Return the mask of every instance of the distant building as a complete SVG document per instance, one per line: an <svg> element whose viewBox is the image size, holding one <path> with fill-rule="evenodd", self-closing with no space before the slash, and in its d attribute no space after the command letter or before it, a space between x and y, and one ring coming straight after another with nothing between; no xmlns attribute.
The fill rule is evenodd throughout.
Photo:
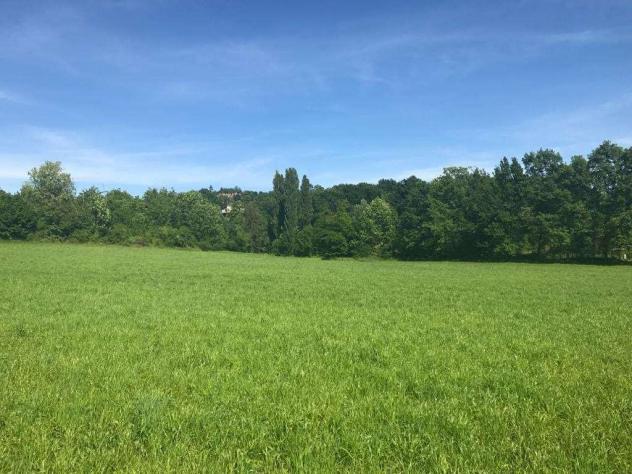
<svg viewBox="0 0 632 474"><path fill-rule="evenodd" d="M624 261L632 260L632 245L628 246L624 246L616 248L612 250L613 255L617 258Z"/></svg>
<svg viewBox="0 0 632 474"><path fill-rule="evenodd" d="M219 199L222 214L225 215L230 213L233 209L233 204L240 199L241 195L241 190L238 188L223 188L218 191L217 195Z"/></svg>

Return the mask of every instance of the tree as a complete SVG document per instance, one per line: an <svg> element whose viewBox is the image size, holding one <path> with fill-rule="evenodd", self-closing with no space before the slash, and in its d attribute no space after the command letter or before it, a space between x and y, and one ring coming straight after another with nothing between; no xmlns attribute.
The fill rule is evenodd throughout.
<svg viewBox="0 0 632 474"><path fill-rule="evenodd" d="M277 223L274 233L274 248L276 253L285 255L292 254L294 250L296 235L299 229L299 216L301 199L298 176L296 169L292 168L288 168L285 172L285 177L276 171L273 181L274 211Z"/></svg>
<svg viewBox="0 0 632 474"><path fill-rule="evenodd" d="M632 146L623 152L617 161L616 170L616 188L613 198L615 201L614 207L616 213L614 219L615 226L614 245L619 251L628 254L632 254Z"/></svg>
<svg viewBox="0 0 632 474"><path fill-rule="evenodd" d="M173 224L175 228L184 227L189 229L197 242L203 249L222 249L226 244L227 236L219 206L208 202L198 191L191 191L177 194L174 207Z"/></svg>
<svg viewBox="0 0 632 474"><path fill-rule="evenodd" d="M134 243L141 244L145 243L145 238L150 225L147 218L146 213L145 201L137 197L131 195L125 191L116 189L107 193L105 197L110 214L111 225L106 238L109 242L123 244Z"/></svg>
<svg viewBox="0 0 632 474"><path fill-rule="evenodd" d="M37 222L38 231L44 236L63 238L71 233L75 224L75 203L74 199L75 187L70 174L63 172L60 162L47 161L38 168L33 168L29 173L29 181L22 187L21 194L31 205L37 217Z"/></svg>
<svg viewBox="0 0 632 474"><path fill-rule="evenodd" d="M562 167L557 179L557 185L568 193L561 204L558 215L561 224L569 234L569 241L566 256L577 258L587 258L591 256L593 251L591 220L590 212L588 203L590 199L591 189L591 180L587 160L582 156L573 156L569 164Z"/></svg>
<svg viewBox="0 0 632 474"><path fill-rule="evenodd" d="M495 190L499 199L496 220L491 226L491 231L495 237L495 245L492 253L497 257L509 257L518 256L525 252L525 229L524 222L520 217L524 207L525 183L525 176L522 166L516 158L512 158L510 162L505 156L494 170L494 177Z"/></svg>
<svg viewBox="0 0 632 474"><path fill-rule="evenodd" d="M106 234L111 224L111 213L105 196L95 187L90 187L79 194L77 198L77 204L81 229L87 232L87 234L96 238Z"/></svg>
<svg viewBox="0 0 632 474"><path fill-rule="evenodd" d="M150 225L157 227L166 226L170 226L174 224L174 215L176 212L177 202L176 204L177 194L175 191L164 188L159 189L151 188L146 191L143 197L145 208L145 214Z"/></svg>
<svg viewBox="0 0 632 474"><path fill-rule="evenodd" d="M632 255L632 209L629 209L617 215L615 219L615 223L617 230L614 242L614 248L618 249L618 252L621 252L627 255Z"/></svg>
<svg viewBox="0 0 632 474"><path fill-rule="evenodd" d="M429 191L429 211L430 219L427 225L429 230L433 251L436 255L444 257L462 257L466 255L464 251L465 246L463 241L471 231L471 223L465 218L464 205L467 198L466 181L469 172L468 168L445 168L443 174L432 182Z"/></svg>
<svg viewBox="0 0 632 474"><path fill-rule="evenodd" d="M283 231L286 219L286 207L285 184L283 176L276 170L273 180L273 190L272 192L274 205L272 211L273 217L272 236L272 240L278 239L281 235Z"/></svg>
<svg viewBox="0 0 632 474"><path fill-rule="evenodd" d="M359 252L364 253L363 249L367 249L371 254L379 256L390 256L392 251L392 244L395 236L397 217L393 208L384 199L377 197L369 204L364 201L355 207L355 223Z"/></svg>
<svg viewBox="0 0 632 474"><path fill-rule="evenodd" d="M629 156L623 148L606 140L588 156L588 168L591 178L592 189L590 201L590 207L593 223L593 235L594 253L605 257L609 256L617 238L618 230L619 215L627 211L625 199L620 199L622 192L626 187L626 180L629 180Z"/></svg>
<svg viewBox="0 0 632 474"><path fill-rule="evenodd" d="M249 202L244 209L244 227L249 239L249 250L253 252L265 252L269 246L269 240L266 228L267 227L265 217L258 207L255 202Z"/></svg>
<svg viewBox="0 0 632 474"><path fill-rule="evenodd" d="M299 228L299 212L300 202L299 181L296 169L292 168L287 168L285 174L284 186L286 208L283 232L287 234L288 249L288 253L293 253L294 249L296 234Z"/></svg>
<svg viewBox="0 0 632 474"><path fill-rule="evenodd" d="M339 209L335 212L328 212L319 216L314 225L313 234L313 244L317 254L325 258L332 258L346 256L350 256L350 248L349 244L353 237L353 222L343 203L340 203Z"/></svg>
<svg viewBox="0 0 632 474"><path fill-rule="evenodd" d="M429 220L428 183L412 176L403 180L398 184L400 189L396 195L400 197L396 201L399 205L394 208L399 217L393 245L394 255L399 258L409 260L424 258L429 256L428 242L429 238L427 227Z"/></svg>
<svg viewBox="0 0 632 474"><path fill-rule="evenodd" d="M565 207L571 199L571 193L559 185L564 169L564 165L561 155L553 150L542 150L525 154L523 160L526 178L524 190L525 196L525 206L520 216L525 224L526 232L526 237L531 249L537 257L542 258L549 254L558 255L568 251L570 244L570 234L567 227L563 225L561 217Z"/></svg>
<svg viewBox="0 0 632 474"><path fill-rule="evenodd" d="M25 239L35 232L37 219L35 214L28 202L24 200L21 194L10 194L0 189L0 239Z"/></svg>
<svg viewBox="0 0 632 474"><path fill-rule="evenodd" d="M238 201L233 203L230 212L226 212L223 220L226 228L227 236L227 241L226 245L228 250L245 252L247 251L251 251L250 241L250 237L245 226L245 211L243 203Z"/></svg>
<svg viewBox="0 0 632 474"><path fill-rule="evenodd" d="M348 254L348 242L340 232L322 227L316 227L313 240L316 249L319 255L325 259L329 259L344 256Z"/></svg>
<svg viewBox="0 0 632 474"><path fill-rule="evenodd" d="M306 175L303 175L300 188L300 210L299 227L301 230L312 224L313 216L314 212L312 198L312 186Z"/></svg>

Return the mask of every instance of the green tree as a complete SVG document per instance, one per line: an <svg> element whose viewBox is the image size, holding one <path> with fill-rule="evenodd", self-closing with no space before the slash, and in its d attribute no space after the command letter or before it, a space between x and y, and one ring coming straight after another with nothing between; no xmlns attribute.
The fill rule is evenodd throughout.
<svg viewBox="0 0 632 474"><path fill-rule="evenodd" d="M284 228L286 220L286 208L285 181L283 175L276 171L273 180L273 188L272 195L274 204L272 210L273 223L272 230L272 239L275 240L280 238Z"/></svg>
<svg viewBox="0 0 632 474"><path fill-rule="evenodd" d="M495 222L491 224L491 231L495 237L495 245L492 253L498 257L509 257L518 256L524 253L526 249L525 236L526 231L524 223L520 217L524 206L524 197L525 177L523 169L519 161L515 157L509 161L505 156L494 170L495 191L498 195L499 203Z"/></svg>
<svg viewBox="0 0 632 474"><path fill-rule="evenodd" d="M499 205L492 178L481 170L461 167L445 168L443 175L435 179L430 185L428 197L429 207L429 221L425 225L428 229L430 245L434 256L453 258L478 258L492 255L495 247L493 223L496 217L495 213Z"/></svg>
<svg viewBox="0 0 632 474"><path fill-rule="evenodd" d="M177 202L177 192L163 188L159 189L151 188L144 193L143 199L145 207L145 214L148 220L148 224L156 227L167 226L172 226L174 223L174 215L176 212Z"/></svg>
<svg viewBox="0 0 632 474"><path fill-rule="evenodd" d="M260 252L265 252L269 247L269 237L268 237L266 220L264 215L260 210L255 202L250 202L245 205L243 218L244 222L244 228L248 236L249 242L248 246L250 251L259 253Z"/></svg>
<svg viewBox="0 0 632 474"><path fill-rule="evenodd" d="M123 244L133 243L144 244L146 239L146 234L149 227L149 223L146 214L146 208L144 199L130 195L127 191L116 189L107 193L105 197L111 218L111 226L106 238L109 242Z"/></svg>
<svg viewBox="0 0 632 474"><path fill-rule="evenodd" d="M565 207L571 199L571 193L559 185L564 168L563 160L560 154L550 149L542 149L535 152L525 154L523 158L526 180L524 189L525 195L525 206L520 216L526 226L526 237L532 251L539 257L544 257L548 255L560 255L569 251L571 242L570 232L567 226L563 225L562 216Z"/></svg>
<svg viewBox="0 0 632 474"><path fill-rule="evenodd" d="M273 181L274 212L276 223L274 230L274 241L273 246L276 253L286 255L293 254L296 236L299 229L299 225L301 197L299 187L299 181L296 169L292 168L287 168L284 177L276 171Z"/></svg>
<svg viewBox="0 0 632 474"><path fill-rule="evenodd" d="M227 244L227 235L222 218L219 206L211 203L207 200L197 191L190 191L183 193L177 194L174 209L173 220L173 224L175 228L184 227L189 228L195 240L203 249L221 249Z"/></svg>
<svg viewBox="0 0 632 474"><path fill-rule="evenodd" d="M21 194L29 203L34 210L38 221L37 225L39 233L44 236L63 238L67 237L72 231L76 223L75 190L74 184L69 173L64 173L60 162L47 161L38 168L33 168L29 173L29 181L22 187Z"/></svg>
<svg viewBox="0 0 632 474"><path fill-rule="evenodd" d="M590 201L590 207L592 218L594 254L609 257L612 249L616 244L619 232L620 214L627 212L629 205L625 200L626 187L629 191L630 170L629 165L629 154L621 147L606 140L588 156L588 168L591 178L592 189Z"/></svg>
<svg viewBox="0 0 632 474"><path fill-rule="evenodd" d="M36 215L31 207L23 198L21 194L10 194L0 189L0 239L25 239L35 232L37 221Z"/></svg>
<svg viewBox="0 0 632 474"><path fill-rule="evenodd" d="M396 197L392 202L399 217L393 245L395 257L411 260L429 257L428 243L429 239L427 227L429 220L428 183L412 176L403 180L399 184L399 191L395 193L391 192L391 198Z"/></svg>
<svg viewBox="0 0 632 474"><path fill-rule="evenodd" d="M299 188L299 179L296 169L292 168L288 168L285 172L284 188L286 205L285 220L283 228L283 232L287 234L288 249L288 253L293 253L295 243L296 235L299 229L299 215L301 198Z"/></svg>
<svg viewBox="0 0 632 474"><path fill-rule="evenodd" d="M232 206L230 211L225 214L223 220L225 224L227 235L227 250L246 252L251 251L250 236L247 231L245 223L245 209L243 203L239 201L237 201L230 205Z"/></svg>
<svg viewBox="0 0 632 474"><path fill-rule="evenodd" d="M354 238L353 221L346 209L347 208L346 203L339 203L339 209L335 212L328 212L319 216L314 225L313 232L313 244L315 252L324 258L332 258L346 256L350 256L350 241Z"/></svg>
<svg viewBox="0 0 632 474"><path fill-rule="evenodd" d="M369 204L364 201L355 207L355 213L357 241L360 243L360 249L367 248L371 254L379 256L390 256L392 252L392 244L395 236L397 216L393 208L384 199L377 197Z"/></svg>
<svg viewBox="0 0 632 474"><path fill-rule="evenodd" d="M95 187L91 187L78 194L77 198L77 204L81 229L83 231L92 238L98 238L106 234L109 229L111 222L111 213L105 196Z"/></svg>
<svg viewBox="0 0 632 474"><path fill-rule="evenodd" d="M587 161L583 156L573 156L569 164L564 166L558 176L558 186L568 192L560 208L559 216L561 224L565 227L569 235L569 243L567 257L582 258L589 258L592 254L592 238L591 219L589 205L591 190L591 179Z"/></svg>
<svg viewBox="0 0 632 474"><path fill-rule="evenodd" d="M303 175L300 188L300 210L299 227L301 230L312 224L314 212L312 198L312 186L306 175Z"/></svg>

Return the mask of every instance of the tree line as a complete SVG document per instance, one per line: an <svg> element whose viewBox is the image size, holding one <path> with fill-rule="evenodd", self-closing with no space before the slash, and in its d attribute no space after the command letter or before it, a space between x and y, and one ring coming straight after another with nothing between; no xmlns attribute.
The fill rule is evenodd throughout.
<svg viewBox="0 0 632 474"><path fill-rule="evenodd" d="M632 251L632 147L626 149L606 140L586 157L576 155L566 162L559 153L545 148L524 155L522 160L503 158L491 174L479 168L446 167L442 175L428 182L412 176L400 181L385 178L377 183L343 184L327 188L312 185L307 176L300 178L294 167L274 174L271 192L243 191L239 188L177 192L166 189L149 189L140 197L119 189L104 192L92 187L77 193L70 175L64 172L59 162L47 162L29 172L29 179L16 194L0 190L0 239L25 240L50 240L178 247L272 253L282 255L336 257L374 256L409 260L432 259L600 259L629 258Z"/></svg>

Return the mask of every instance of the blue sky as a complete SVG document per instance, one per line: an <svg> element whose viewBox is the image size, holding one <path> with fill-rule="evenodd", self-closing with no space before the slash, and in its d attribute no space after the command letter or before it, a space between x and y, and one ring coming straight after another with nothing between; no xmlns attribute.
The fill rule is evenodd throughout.
<svg viewBox="0 0 632 474"><path fill-rule="evenodd" d="M391 1L202 1L136 0L63 2L0 0L0 189L18 190L30 168L48 160L60 160L81 188L92 184L104 189L119 187L139 194L149 186L167 186L179 190L238 185L245 189L269 190L274 170L293 166L319 184L370 181L385 177L400 179L413 174L430 180L445 166L468 165L492 169L502 156L517 156L542 146L557 149L566 157L588 152L606 138L632 146L632 1Z"/></svg>

